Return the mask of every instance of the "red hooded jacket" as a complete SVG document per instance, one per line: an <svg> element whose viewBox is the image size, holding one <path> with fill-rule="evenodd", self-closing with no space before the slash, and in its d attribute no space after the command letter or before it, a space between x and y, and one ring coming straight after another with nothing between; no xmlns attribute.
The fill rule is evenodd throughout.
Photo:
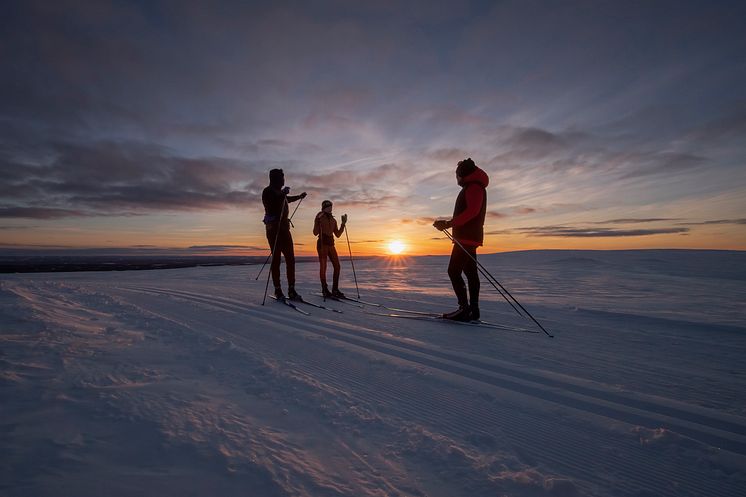
<svg viewBox="0 0 746 497"><path fill-rule="evenodd" d="M487 200L486 189L489 183L489 178L483 170L478 168L462 180L462 189L456 200L452 219L453 237L464 245L475 246L482 246L484 237L484 225Z"/></svg>

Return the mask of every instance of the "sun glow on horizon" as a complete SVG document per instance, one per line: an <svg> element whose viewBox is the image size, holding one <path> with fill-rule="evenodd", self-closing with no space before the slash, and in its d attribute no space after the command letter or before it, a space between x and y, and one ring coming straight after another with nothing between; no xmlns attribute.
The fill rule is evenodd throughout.
<svg viewBox="0 0 746 497"><path fill-rule="evenodd" d="M406 245L400 240L393 240L388 243L387 247L389 254L396 255L401 255L404 251L406 249Z"/></svg>

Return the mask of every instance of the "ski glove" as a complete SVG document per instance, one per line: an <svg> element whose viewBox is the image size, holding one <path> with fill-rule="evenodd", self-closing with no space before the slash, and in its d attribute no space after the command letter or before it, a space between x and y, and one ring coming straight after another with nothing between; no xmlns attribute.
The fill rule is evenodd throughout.
<svg viewBox="0 0 746 497"><path fill-rule="evenodd" d="M347 214L343 214L341 217L341 221L342 225L345 225L347 221Z"/></svg>
<svg viewBox="0 0 746 497"><path fill-rule="evenodd" d="M290 187L285 186L282 190L281 190L283 194L288 195L290 191Z"/></svg>
<svg viewBox="0 0 746 497"><path fill-rule="evenodd" d="M451 227L451 225L450 221L444 220L436 220L433 224L434 227L440 231L442 231L446 229Z"/></svg>
<svg viewBox="0 0 746 497"><path fill-rule="evenodd" d="M301 200L302 199L306 198L307 194L306 192L302 192L300 195Z"/></svg>

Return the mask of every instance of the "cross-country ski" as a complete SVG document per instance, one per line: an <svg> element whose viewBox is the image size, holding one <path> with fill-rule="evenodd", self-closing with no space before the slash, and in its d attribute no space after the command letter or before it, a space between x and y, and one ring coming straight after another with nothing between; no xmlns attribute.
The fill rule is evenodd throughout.
<svg viewBox="0 0 746 497"><path fill-rule="evenodd" d="M308 316L310 313L301 309L293 302L286 298L279 297L279 298L273 295L269 297L277 302L285 305L300 313Z"/></svg>
<svg viewBox="0 0 746 497"><path fill-rule="evenodd" d="M379 312L365 311L369 314L397 318L408 319L463 326L468 326L486 328L497 329L507 331L526 333L540 333L540 331L521 328L489 322L481 320L461 321L448 319L441 316L436 316L425 314L414 314L391 312L387 313L383 312Z"/></svg>

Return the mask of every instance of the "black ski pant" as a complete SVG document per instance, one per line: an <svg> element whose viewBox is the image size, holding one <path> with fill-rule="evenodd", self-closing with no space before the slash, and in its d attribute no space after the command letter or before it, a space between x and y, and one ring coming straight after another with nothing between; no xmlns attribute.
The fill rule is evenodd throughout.
<svg viewBox="0 0 746 497"><path fill-rule="evenodd" d="M293 241L289 227L283 227L279 229L279 235L277 226L267 225L266 232L269 245L272 252L271 273L274 286L276 289L281 288L280 275L280 269L281 255L285 255L286 270L289 289L295 286L295 262Z"/></svg>
<svg viewBox="0 0 746 497"><path fill-rule="evenodd" d="M328 289L326 277L327 264L327 260L331 261L333 268L333 290L338 290L339 281L341 268L338 255L334 245L324 245L321 240L317 240L317 249L320 265L320 280L322 285L322 289Z"/></svg>
<svg viewBox="0 0 746 497"><path fill-rule="evenodd" d="M459 245L454 243L448 268L448 274L458 301L459 306L465 306L469 303L474 306L478 306L479 297L480 283L476 260L477 254L476 255L477 246L463 245L468 254ZM469 298L467 298L467 287L461 275L462 272L466 275L468 283L469 293Z"/></svg>

